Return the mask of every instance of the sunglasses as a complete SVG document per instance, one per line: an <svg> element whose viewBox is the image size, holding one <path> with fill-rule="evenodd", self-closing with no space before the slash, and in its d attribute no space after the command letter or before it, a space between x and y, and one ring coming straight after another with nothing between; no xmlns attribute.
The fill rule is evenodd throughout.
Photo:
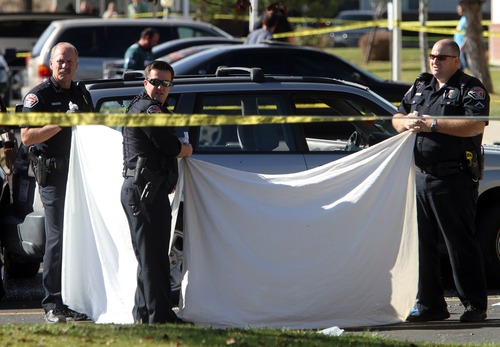
<svg viewBox="0 0 500 347"><path fill-rule="evenodd" d="M147 78L147 81L154 86L160 86L160 85L164 87L168 87L172 86L173 82L174 81L168 80L162 80L151 78Z"/></svg>
<svg viewBox="0 0 500 347"><path fill-rule="evenodd" d="M436 55L430 54L429 57L432 60L437 59L439 61L444 61L448 58L455 58L458 56L446 55Z"/></svg>

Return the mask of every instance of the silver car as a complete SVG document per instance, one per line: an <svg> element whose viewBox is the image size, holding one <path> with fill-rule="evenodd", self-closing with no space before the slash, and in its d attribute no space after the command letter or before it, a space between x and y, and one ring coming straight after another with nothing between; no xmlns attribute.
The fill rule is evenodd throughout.
<svg viewBox="0 0 500 347"><path fill-rule="evenodd" d="M168 99L170 109L179 114L225 115L239 117L247 115L288 116L323 116L332 117L333 122L316 122L250 125L206 125L177 128L178 134L189 131L189 137L194 149L193 158L240 170L263 173L289 173L310 169L345 156L379 142L395 134L390 118L395 111L394 106L367 88L356 84L327 78L269 76L263 75L261 69L227 68L218 70L216 74L199 77L177 77ZM485 146L485 175L481 181L478 205L477 225L484 252L490 287L498 285L500 268L500 172L500 147ZM122 113L135 95L139 93L143 87L141 78L132 81L115 80L87 85L97 110L103 113ZM171 254L172 286L173 291L179 290L182 266L182 219L176 229L174 246ZM370 120L348 120L348 116L358 117L363 116L376 117Z"/></svg>

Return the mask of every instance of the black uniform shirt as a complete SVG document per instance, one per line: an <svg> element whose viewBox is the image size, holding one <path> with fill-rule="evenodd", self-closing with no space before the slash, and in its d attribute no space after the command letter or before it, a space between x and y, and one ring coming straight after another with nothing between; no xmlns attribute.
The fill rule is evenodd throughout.
<svg viewBox="0 0 500 347"><path fill-rule="evenodd" d="M464 73L458 70L443 87L436 91L437 82L434 77L428 82L419 87L413 86L403 99L398 109L400 113L407 114L417 111L419 115L427 114L431 116L489 116L489 110L490 98L483 85L478 79L470 76L464 77ZM419 132L417 136L414 153L416 165L431 165L440 162L462 161L465 148L479 150L482 142L482 134L472 137L460 137L438 133ZM467 81L463 87L460 86L466 79ZM439 118L437 122L439 132Z"/></svg>
<svg viewBox="0 0 500 347"><path fill-rule="evenodd" d="M22 112L94 112L89 92L81 90L73 81L70 89L64 89L60 87L52 77L51 78L35 87L25 96L23 104ZM71 143L71 127L62 127L62 130L45 142L35 145L38 149L48 157L61 158L69 158Z"/></svg>
<svg viewBox="0 0 500 347"><path fill-rule="evenodd" d="M122 133L123 133L124 165L131 169L135 168L138 155L148 159L148 167L157 170L163 170L165 165L169 168L173 168L176 172L176 157L181 151L181 144L172 127L158 127L149 126L145 127L124 127ZM144 91L132 103L126 113L171 113L168 109L149 97Z"/></svg>

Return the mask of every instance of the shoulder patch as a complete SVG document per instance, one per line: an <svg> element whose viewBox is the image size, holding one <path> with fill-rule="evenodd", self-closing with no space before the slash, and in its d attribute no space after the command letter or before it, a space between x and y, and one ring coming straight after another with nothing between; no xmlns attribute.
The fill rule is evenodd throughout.
<svg viewBox="0 0 500 347"><path fill-rule="evenodd" d="M23 106L27 108L31 108L38 104L39 100L36 94L31 93L27 95L26 95Z"/></svg>
<svg viewBox="0 0 500 347"><path fill-rule="evenodd" d="M469 96L476 100L484 100L485 98L486 93L481 87L477 87L477 86L470 89L467 94Z"/></svg>
<svg viewBox="0 0 500 347"><path fill-rule="evenodd" d="M162 112L161 108L157 105L151 105L151 107L150 105L146 111L146 113L150 114L155 113L162 113Z"/></svg>

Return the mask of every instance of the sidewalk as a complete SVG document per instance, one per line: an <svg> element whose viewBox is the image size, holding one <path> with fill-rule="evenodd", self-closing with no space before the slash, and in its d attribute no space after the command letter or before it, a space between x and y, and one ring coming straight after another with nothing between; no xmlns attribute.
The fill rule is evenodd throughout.
<svg viewBox="0 0 500 347"><path fill-rule="evenodd" d="M459 345L470 344L478 345L481 344L491 344L496 345L500 344L500 334L498 334L500 323L500 306L494 304L500 303L500 297L497 291L492 291L488 297L488 317L484 322L474 323L463 323L459 321L459 317L463 312L464 308L457 297L447 297L446 299L451 317L447 320L435 322L415 323L409 323L405 322L386 326L370 327L351 329L345 329L344 336L369 333L374 335L399 341L425 341L431 343L455 343ZM411 346L411 342L407 343Z"/></svg>

